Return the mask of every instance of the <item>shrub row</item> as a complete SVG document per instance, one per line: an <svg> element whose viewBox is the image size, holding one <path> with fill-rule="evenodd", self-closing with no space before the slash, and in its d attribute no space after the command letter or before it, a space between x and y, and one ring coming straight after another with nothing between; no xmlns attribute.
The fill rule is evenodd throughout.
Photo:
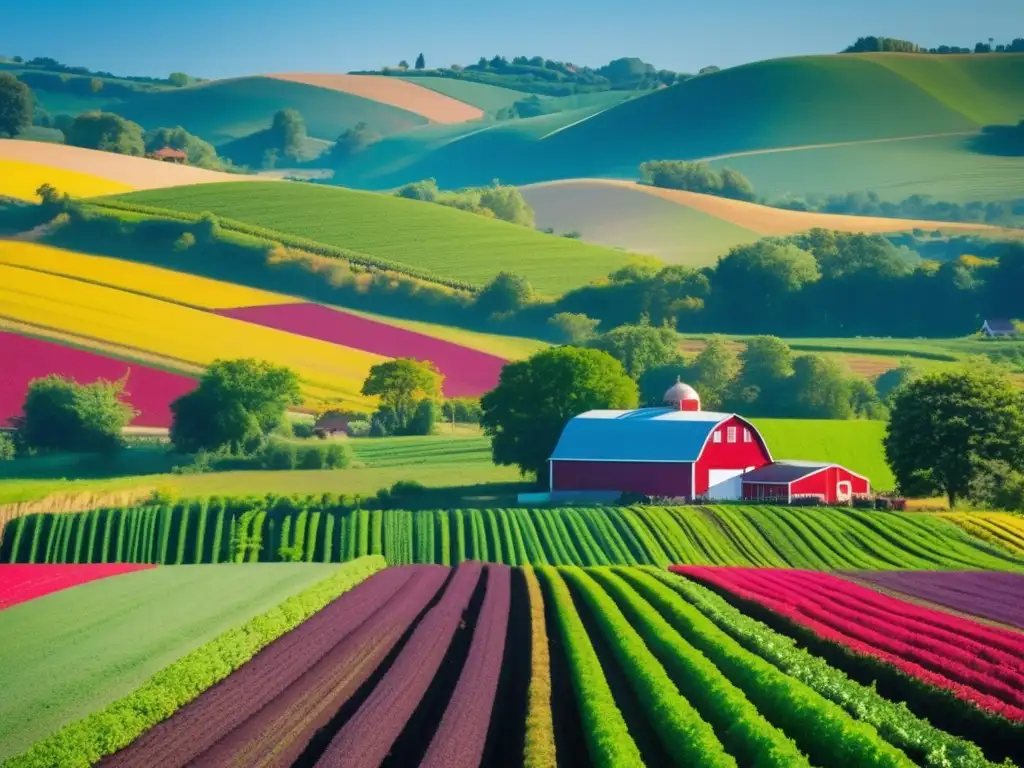
<svg viewBox="0 0 1024 768"><path fill-rule="evenodd" d="M523 764L525 768L556 768L557 763L553 716L551 707L552 689L549 643L545 620L543 597L536 575L531 568L524 568L524 575L530 606L531 648L531 675L528 690L528 697Z"/></svg>
<svg viewBox="0 0 1024 768"><path fill-rule="evenodd" d="M129 744L148 729L172 714L255 656L262 648L293 629L333 600L387 565L382 557L371 556L345 564L327 579L289 598L279 605L239 626L231 629L160 671L132 693L45 738L20 755L10 759L5 765L15 768L47 768L58 765L67 768L86 768Z"/></svg>

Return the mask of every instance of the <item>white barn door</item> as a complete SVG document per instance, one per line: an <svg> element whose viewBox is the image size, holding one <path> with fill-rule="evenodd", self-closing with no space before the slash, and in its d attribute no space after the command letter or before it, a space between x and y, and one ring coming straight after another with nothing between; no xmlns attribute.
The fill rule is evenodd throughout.
<svg viewBox="0 0 1024 768"><path fill-rule="evenodd" d="M743 469L731 469L729 470L709 470L709 485L707 497L713 500L738 500L742 498L742 481Z"/></svg>

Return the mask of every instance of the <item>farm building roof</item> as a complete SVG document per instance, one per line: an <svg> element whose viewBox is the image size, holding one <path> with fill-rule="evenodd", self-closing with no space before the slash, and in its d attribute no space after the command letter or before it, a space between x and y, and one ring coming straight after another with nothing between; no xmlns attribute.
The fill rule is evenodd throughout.
<svg viewBox="0 0 1024 768"><path fill-rule="evenodd" d="M984 324L993 332L1001 332L1003 333L1016 331L1016 326L1010 319L987 319Z"/></svg>
<svg viewBox="0 0 1024 768"><path fill-rule="evenodd" d="M743 482L758 483L790 483L835 464L805 461L778 461L752 471L743 475Z"/></svg>
<svg viewBox="0 0 1024 768"><path fill-rule="evenodd" d="M187 153L181 150L168 147L164 147L153 152L152 153L152 157L157 158L171 157L178 158L187 158Z"/></svg>
<svg viewBox="0 0 1024 768"><path fill-rule="evenodd" d="M733 414L702 411L680 411L670 408L644 408L630 411L618 410L597 410L584 413L570 420L566 426L552 455L551 460L683 462L696 461L715 426L728 419L733 418Z"/></svg>

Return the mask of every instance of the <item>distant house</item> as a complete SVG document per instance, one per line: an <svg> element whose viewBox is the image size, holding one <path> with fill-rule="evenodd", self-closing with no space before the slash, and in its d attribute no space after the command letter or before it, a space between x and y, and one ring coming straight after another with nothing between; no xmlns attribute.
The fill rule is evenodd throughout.
<svg viewBox="0 0 1024 768"><path fill-rule="evenodd" d="M180 164L188 164L188 159L187 152L169 147L163 147L147 155L152 159Z"/></svg>
<svg viewBox="0 0 1024 768"><path fill-rule="evenodd" d="M985 321L981 330L983 335L990 338L1011 338L1017 336L1017 330L1015 325L1011 320L997 319L989 319Z"/></svg>
<svg viewBox="0 0 1024 768"><path fill-rule="evenodd" d="M349 419L344 416L334 413L326 413L316 420L313 432L329 436L335 436L341 434L347 434Z"/></svg>

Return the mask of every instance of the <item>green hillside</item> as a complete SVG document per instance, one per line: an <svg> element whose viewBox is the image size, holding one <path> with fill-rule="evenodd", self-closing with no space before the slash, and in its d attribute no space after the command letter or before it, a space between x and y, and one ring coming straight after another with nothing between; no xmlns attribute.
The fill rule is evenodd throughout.
<svg viewBox="0 0 1024 768"><path fill-rule="evenodd" d="M775 200L787 195L824 194L841 194L853 191L874 190L883 200L898 201L916 193L951 202L998 201L1024 196L1024 157L1002 157L971 152L971 135L951 135L879 142L866 142L829 147L774 151L728 157L710 162L716 168L728 167L740 171L750 179L759 194Z"/></svg>
<svg viewBox="0 0 1024 768"><path fill-rule="evenodd" d="M555 295L606 275L626 263L630 257L625 253L544 233L435 204L366 192L303 183L283 182L226 182L139 192L121 196L116 199L162 208L197 213L208 212L429 270L444 276L483 284L504 269L528 278L538 292Z"/></svg>
<svg viewBox="0 0 1024 768"><path fill-rule="evenodd" d="M647 93L610 108L594 107L589 114L556 114L562 130L554 133L515 126L496 127L435 148L375 179L363 174L365 185L394 185L412 178L434 176L443 187L483 183L496 176L511 184L575 177L636 177L638 163L651 158L691 159L785 147L975 132L990 122L1007 122L1024 112L1024 54L944 56L888 54L795 57L757 62L690 79L671 87ZM360 182L350 174L347 183ZM844 191L858 188L844 184Z"/></svg>
<svg viewBox="0 0 1024 768"><path fill-rule="evenodd" d="M529 95L522 92L498 86L451 78L424 76L422 77L405 77L401 79L448 96L481 109L487 113L493 113Z"/></svg>
<svg viewBox="0 0 1024 768"><path fill-rule="evenodd" d="M309 136L333 141L343 131L359 122L365 122L383 135L409 130L427 122L425 118L401 109L329 89L263 77L244 77L212 82L178 89L141 93L118 108L119 113L147 128L178 125L214 144L224 143L269 127L274 112L286 108L296 109L305 119Z"/></svg>

